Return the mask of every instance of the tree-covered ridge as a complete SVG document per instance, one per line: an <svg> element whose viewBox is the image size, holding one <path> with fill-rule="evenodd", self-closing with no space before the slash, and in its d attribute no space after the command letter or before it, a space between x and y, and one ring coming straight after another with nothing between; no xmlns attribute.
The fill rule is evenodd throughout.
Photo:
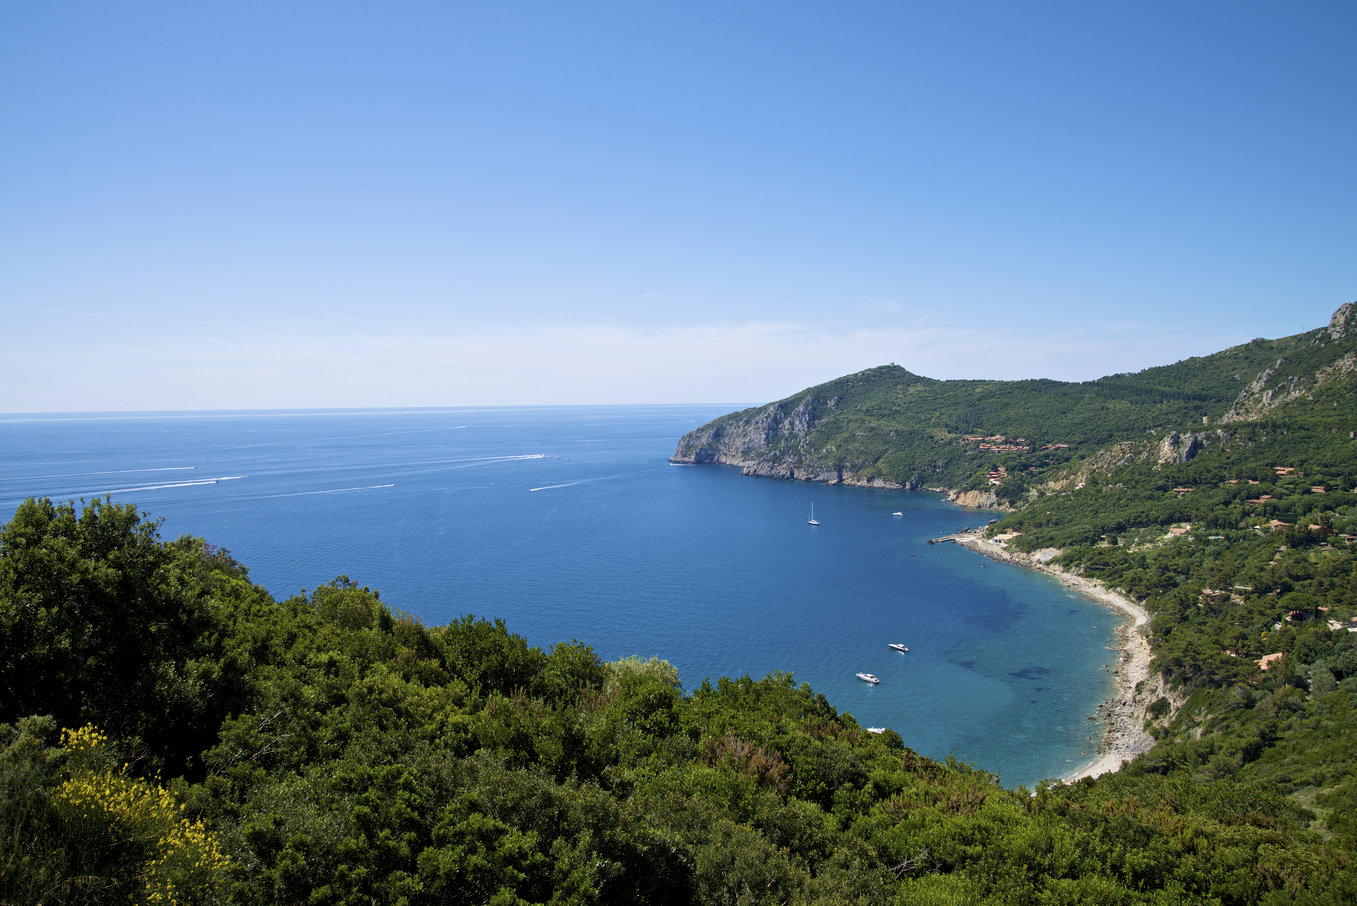
<svg viewBox="0 0 1357 906"><path fill-rule="evenodd" d="M1158 438L1171 431L1200 430L1202 426L1280 416L1295 406L1313 418L1346 418L1351 409L1357 353L1357 326L1348 330L1352 304L1340 307L1330 326L1280 340L1257 340L1217 353L1131 374L1119 374L1081 383L1046 380L1000 381L928 379L893 365L874 368L819 385L772 404L723 416L681 438L674 457L678 461L730 463L758 475L962 490L988 488L990 472L999 464L1015 479L1002 490L1010 502L1020 498L1031 484L1058 479L1076 463L1115 443Z"/></svg>
<svg viewBox="0 0 1357 906"><path fill-rule="evenodd" d="M1324 831L1274 782L1197 783L1187 770L1142 771L1033 792L1003 790L983 771L921 759L894 733L871 734L788 675L721 680L684 695L672 668L660 660L603 663L581 642L536 650L500 624L469 617L435 628L391 610L371 591L342 578L307 595L276 602L228 555L193 537L161 542L154 526L126 506L29 501L0 536L0 902L403 903L1340 903L1357 897L1357 827L1333 820ZM1280 712L1314 693L1258 686Z"/></svg>
<svg viewBox="0 0 1357 906"><path fill-rule="evenodd" d="M930 484L965 490L989 484L1013 511L986 530L991 537L1136 598L1150 610L1153 665L1170 692L1147 709L1157 746L1122 772L1119 784L1152 777L1178 778L1223 789L1264 788L1312 811L1314 825L1340 839L1350 833L1357 799L1357 549L1357 319L1352 302L1337 309L1328 327L1280 340L1258 340L1209 356L1076 385L1047 382L931 382L893 369L872 369L689 434L678 450L697 460L735 462L753 473L833 481L881 477L910 486ZM738 449L725 438L750 439L737 427L772 411L799 412L800 436L772 431L763 450Z"/></svg>
<svg viewBox="0 0 1357 906"><path fill-rule="evenodd" d="M1351 711L1357 689L1357 407L1350 378L1333 371L1296 393L1299 380L1276 369L1256 385L1284 398L1255 420L1228 420L1167 445L1162 438L1123 445L1080 471L1077 482L1033 486L1018 508L991 528L1020 550L1057 552L1056 563L1144 602L1153 615L1151 634L1155 671L1162 672L1177 700L1159 702L1155 749L1128 769L1233 782L1268 782L1314 810L1321 825L1346 825L1357 802L1357 728ZM1299 375L1316 366L1314 360L1298 365Z"/></svg>

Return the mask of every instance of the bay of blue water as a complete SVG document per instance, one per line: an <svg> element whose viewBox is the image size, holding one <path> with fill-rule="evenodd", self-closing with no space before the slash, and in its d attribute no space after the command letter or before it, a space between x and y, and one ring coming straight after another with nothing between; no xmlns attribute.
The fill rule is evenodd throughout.
<svg viewBox="0 0 1357 906"><path fill-rule="evenodd" d="M163 520L162 538L191 533L228 550L277 598L314 588L341 574L377 590L388 604L437 625L469 613L504 620L509 629L542 648L578 638L607 661L631 654L656 655L676 664L687 689L707 678L788 671L865 725L891 727L922 755L972 762L1013 786L1067 773L1093 756L1101 729L1094 710L1110 693L1116 616L1042 575L990 561L951 544L928 545L927 540L991 518L954 507L934 495L754 479L722 466L678 466L667 463L680 435L733 407L667 406L209 413L0 417L0 516L7 520L29 495L63 500L111 496ZM858 670L879 676L876 687L855 679ZM909 645L908 655L889 650L890 641ZM812 505L819 527L806 522Z"/></svg>

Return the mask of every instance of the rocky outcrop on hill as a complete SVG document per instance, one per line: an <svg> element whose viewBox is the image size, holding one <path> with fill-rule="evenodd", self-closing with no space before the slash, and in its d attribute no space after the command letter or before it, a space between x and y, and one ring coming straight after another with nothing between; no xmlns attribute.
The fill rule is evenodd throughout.
<svg viewBox="0 0 1357 906"><path fill-rule="evenodd" d="M1158 450L1157 462L1160 466L1172 463L1186 463L1204 447L1207 435L1203 433L1194 433L1180 434L1176 431L1170 433L1161 440Z"/></svg>
<svg viewBox="0 0 1357 906"><path fill-rule="evenodd" d="M820 418L838 407L840 398L821 399L813 394L734 414L707 424L683 437L670 461L676 463L718 463L740 468L743 474L752 476L889 489L918 488L883 479L878 476L864 477L851 469L825 460L827 451L812 445L811 435Z"/></svg>
<svg viewBox="0 0 1357 906"><path fill-rule="evenodd" d="M1334 340L1343 339L1352 323L1357 320L1357 302L1349 302L1342 305L1337 309L1331 318L1331 322L1327 330L1329 337Z"/></svg>
<svg viewBox="0 0 1357 906"><path fill-rule="evenodd" d="M1351 375L1357 368L1357 352L1351 349L1357 317L1357 303L1350 302L1342 305L1334 312L1328 327L1312 332L1311 353L1319 353L1320 362L1303 356L1298 360L1281 358L1260 373L1242 391L1220 421L1224 423L1255 420L1289 403L1309 397L1318 387Z"/></svg>
<svg viewBox="0 0 1357 906"><path fill-rule="evenodd" d="M999 499L993 490L973 490L969 491L951 491L948 495L948 500L958 506L981 509L1012 509L1009 505Z"/></svg>
<svg viewBox="0 0 1357 906"><path fill-rule="evenodd" d="M1286 361L1279 358L1274 365L1260 373L1240 394L1236 401L1220 420L1224 423L1255 420L1271 409L1303 396L1307 389L1296 375L1277 377Z"/></svg>

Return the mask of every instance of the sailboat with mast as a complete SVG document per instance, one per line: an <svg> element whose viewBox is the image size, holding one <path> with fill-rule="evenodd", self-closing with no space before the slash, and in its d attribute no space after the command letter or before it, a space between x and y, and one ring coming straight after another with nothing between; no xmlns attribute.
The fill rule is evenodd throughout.
<svg viewBox="0 0 1357 906"><path fill-rule="evenodd" d="M815 519L813 505L813 501L810 510L810 515L808 520L808 524L813 526L817 526L820 524L819 521Z"/></svg>

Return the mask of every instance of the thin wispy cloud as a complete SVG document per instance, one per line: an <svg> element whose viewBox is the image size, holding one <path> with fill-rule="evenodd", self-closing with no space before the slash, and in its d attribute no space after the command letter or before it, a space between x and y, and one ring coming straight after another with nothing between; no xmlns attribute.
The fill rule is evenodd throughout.
<svg viewBox="0 0 1357 906"><path fill-rule="evenodd" d="M1312 15L1211 3L1177 11L1174 43L1163 43L1163 13L1148 7L1064 9L987 4L981 29L967 9L869 2L854 15L769 15L759 4L712 11L633 3L625 15L568 5L416 5L381 14L302 2L260 29L257 9L185 6L172 16L136 7L72 17L60 4L31 4L10 24L0 146L0 411L763 400L886 361L934 378L1092 378L1314 328L1354 295L1357 117L1335 115L1357 90L1348 52L1357 6L1329 3Z"/></svg>
<svg viewBox="0 0 1357 906"><path fill-rule="evenodd" d="M888 327L761 321L651 327L612 323L510 326L477 324L461 330L331 330L320 324L294 332L245 329L232 333L186 333L120 349L67 355L55 384L23 384L23 377L52 366L51 353L7 357L0 365L0 379L11 388L10 411L49 411L74 398L74 409L170 409L489 404L764 402L863 368L894 363L926 377L1084 380L1123 370L1136 370L1210 352L1231 342L1225 337L1207 338L1146 323L1066 329L1057 335L1013 327Z"/></svg>

